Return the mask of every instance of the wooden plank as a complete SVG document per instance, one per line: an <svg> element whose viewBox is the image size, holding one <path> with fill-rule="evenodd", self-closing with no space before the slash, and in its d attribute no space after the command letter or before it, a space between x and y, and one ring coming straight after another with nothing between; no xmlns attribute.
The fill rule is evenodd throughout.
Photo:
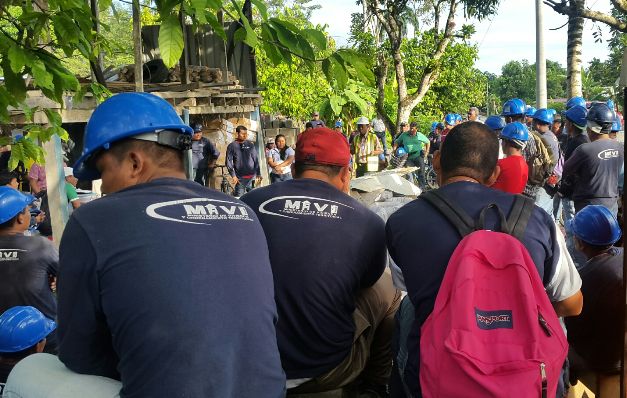
<svg viewBox="0 0 627 398"><path fill-rule="evenodd" d="M267 89L264 87L257 87L255 88L245 88L227 89L223 89L222 88L221 93L256 93L260 91L264 91Z"/></svg>
<svg viewBox="0 0 627 398"><path fill-rule="evenodd" d="M194 83L183 84L179 84L175 86L161 87L146 87L145 92L155 93L159 91L177 92L181 92L185 91L194 90L199 88L198 82L192 82Z"/></svg>
<svg viewBox="0 0 627 398"><path fill-rule="evenodd" d="M190 114L196 115L201 114L215 114L238 113L248 113L253 112L257 107L250 105L221 106L208 105L202 106L188 107ZM180 113L184 107L175 106L175 109Z"/></svg>

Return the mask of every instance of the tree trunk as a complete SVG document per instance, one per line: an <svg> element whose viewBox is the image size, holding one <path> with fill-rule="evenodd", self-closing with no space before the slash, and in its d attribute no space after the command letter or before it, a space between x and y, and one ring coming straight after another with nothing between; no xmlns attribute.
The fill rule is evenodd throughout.
<svg viewBox="0 0 627 398"><path fill-rule="evenodd" d="M385 55L380 51L377 56L377 65L375 69L375 76L377 87L376 109L377 113L384 123L388 132L389 131L394 137L398 124L395 125L388 115L385 110L385 88L387 81L387 76L389 68L389 62Z"/></svg>
<svg viewBox="0 0 627 398"><path fill-rule="evenodd" d="M582 51L582 40L584 21L583 17L574 16L570 16L568 23L567 61L567 94L569 98L577 96L582 96L582 78L581 73L582 63L581 59ZM579 11L583 10L584 0L570 0L569 8L579 16Z"/></svg>

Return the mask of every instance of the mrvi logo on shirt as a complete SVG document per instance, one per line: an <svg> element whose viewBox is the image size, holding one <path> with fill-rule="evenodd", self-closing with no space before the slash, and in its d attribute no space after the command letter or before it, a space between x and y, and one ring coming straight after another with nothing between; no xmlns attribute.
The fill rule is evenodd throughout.
<svg viewBox="0 0 627 398"><path fill-rule="evenodd" d="M342 219L341 214L343 209L354 209L342 203L326 199L306 196L282 196L270 199L262 203L259 207L260 213L287 218L298 219L302 216L311 216L338 219Z"/></svg>
<svg viewBox="0 0 627 398"><path fill-rule="evenodd" d="M475 308L475 313L477 325L480 329L489 330L503 328L512 329L513 325L512 310L507 310L485 311Z"/></svg>
<svg viewBox="0 0 627 398"><path fill-rule="evenodd" d="M619 157L619 151L615 149L607 149L598 153L598 158L602 160L606 160Z"/></svg>
<svg viewBox="0 0 627 398"><path fill-rule="evenodd" d="M19 259L19 254L20 252L24 252L27 250L17 249L0 249L0 262L9 261L18 261Z"/></svg>
<svg viewBox="0 0 627 398"><path fill-rule="evenodd" d="M181 200L156 203L151 205L146 208L146 213L151 217L162 220L193 224L211 224L212 221L252 221L249 215L247 207L240 203L228 201L205 198L193 198Z"/></svg>

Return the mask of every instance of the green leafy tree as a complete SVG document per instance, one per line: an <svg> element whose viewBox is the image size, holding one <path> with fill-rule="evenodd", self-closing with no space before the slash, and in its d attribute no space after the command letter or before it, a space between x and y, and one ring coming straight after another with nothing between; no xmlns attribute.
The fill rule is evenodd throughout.
<svg viewBox="0 0 627 398"><path fill-rule="evenodd" d="M86 61L100 83L105 83L96 57L103 51L113 57L118 49L127 52L130 41L115 43L115 38L124 37L105 23L101 32L97 33L95 19L87 2L83 0L51 0L39 2L8 0L0 4L0 63L5 83L0 88L0 121L7 121L9 117L8 107L21 107L30 116L33 112L25 106L27 81L49 98L63 105L64 93L75 93L74 98L77 102L89 89L99 98L106 94L106 88L96 83L82 87L68 67L85 74L87 70L73 63L77 55ZM209 24L224 40L244 42L259 53L263 53L274 66L284 63L291 65L299 61L298 65L311 71L320 66L328 81L333 79L339 87L345 86L349 78L366 81L373 81L371 66L356 51L349 49L330 50L328 40L320 29L309 27L300 28L280 17L268 15L268 5L263 0L247 0L242 4L235 0L154 0L156 12L160 26L159 40L161 56L167 66L172 66L180 59L183 48L183 35L179 16L183 12L193 24ZM28 127L30 138L45 142L54 134L66 135L61 126L61 118L47 113L50 124L46 129L33 126ZM216 16L220 13L227 15L225 19L234 22L234 29L226 32ZM100 0L99 4L105 21L113 16L108 13L112 0ZM25 151L15 150L11 162L24 156L31 156L35 150ZM15 146L28 145L29 140ZM108 41L104 32L112 36ZM9 143L5 138L0 144Z"/></svg>
<svg viewBox="0 0 627 398"><path fill-rule="evenodd" d="M491 87L502 103L511 98L520 98L529 104L535 103L536 93L536 72L535 63L531 64L526 60L521 61L510 61L502 67L501 75L491 82ZM547 60L547 96L549 99L566 98L566 71L558 62Z"/></svg>

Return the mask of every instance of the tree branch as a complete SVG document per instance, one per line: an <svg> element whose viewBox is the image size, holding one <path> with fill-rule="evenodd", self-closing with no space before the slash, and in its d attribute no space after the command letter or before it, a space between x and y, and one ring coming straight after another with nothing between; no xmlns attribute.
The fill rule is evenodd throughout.
<svg viewBox="0 0 627 398"><path fill-rule="evenodd" d="M580 17L594 21L603 23L623 33L627 33L627 22L624 22L608 14L588 9L581 10L580 12L575 11L570 8L565 1L558 2L554 0L545 0L544 3L550 7L556 12L571 17ZM613 5L624 12L627 12L627 0L611 0Z"/></svg>
<svg viewBox="0 0 627 398"><path fill-rule="evenodd" d="M439 62L446 50L452 38L455 25L454 21L456 9L458 4L458 0L451 0L448 17L447 18L445 30L435 52L431 58L432 62L431 65L426 67L424 73L417 90L414 94L408 96L407 100L410 106L415 107L424 96L429 89L431 85L437 78L439 74Z"/></svg>

